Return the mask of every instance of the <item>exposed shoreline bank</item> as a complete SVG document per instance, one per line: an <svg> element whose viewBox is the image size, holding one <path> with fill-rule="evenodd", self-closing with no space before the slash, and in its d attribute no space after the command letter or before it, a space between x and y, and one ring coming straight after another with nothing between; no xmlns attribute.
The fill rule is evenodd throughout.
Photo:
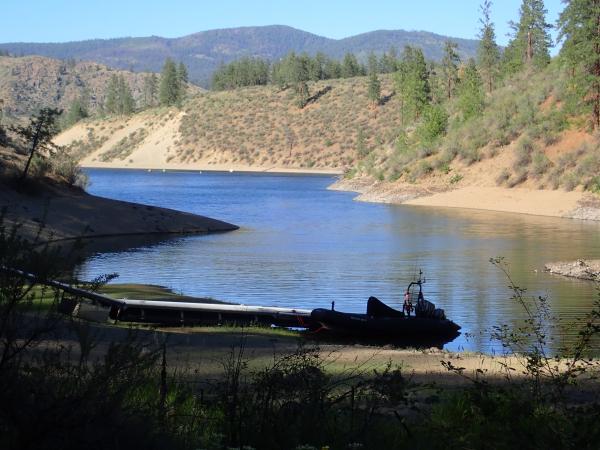
<svg viewBox="0 0 600 450"><path fill-rule="evenodd" d="M600 221L600 196L577 191L541 190L477 186L462 187L454 189L439 187L426 187L403 183L391 183L375 182L370 179L361 178L357 179L342 179L331 185L328 189L355 192L359 194L354 200L360 201L380 203L482 210L584 220Z"/></svg>
<svg viewBox="0 0 600 450"><path fill-rule="evenodd" d="M216 165L179 163L155 164L121 164L113 162L96 162L92 163L82 163L81 167L87 169L103 169L126 170L160 171L171 172L230 172L247 173L251 174L256 173L266 173L274 175L280 174L295 175L321 175L338 176L342 174L343 170L329 169L312 169L302 168L270 167L261 167L230 164L222 164Z"/></svg>
<svg viewBox="0 0 600 450"><path fill-rule="evenodd" d="M129 242L146 239L151 240L173 234L197 234L238 230L238 226L212 218L174 210L95 196L78 189L59 185L39 182L24 189L15 189L11 184L0 179L0 208L4 209L3 226L8 230L15 226L18 233L23 238L41 243L67 242L82 239L106 239L115 238Z"/></svg>
<svg viewBox="0 0 600 450"><path fill-rule="evenodd" d="M600 259L595 260L581 260L566 262L556 262L548 263L544 266L544 270L550 273L578 279L594 281L600 282Z"/></svg>

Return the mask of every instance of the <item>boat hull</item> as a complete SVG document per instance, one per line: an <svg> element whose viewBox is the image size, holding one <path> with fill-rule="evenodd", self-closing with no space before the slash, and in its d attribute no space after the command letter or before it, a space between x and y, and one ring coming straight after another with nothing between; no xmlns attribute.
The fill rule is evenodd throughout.
<svg viewBox="0 0 600 450"><path fill-rule="evenodd" d="M459 334L460 326L449 320L445 319L422 318L414 317L374 317L363 314L345 313L324 309L314 309L311 314L311 322L323 328L335 333L367 337L390 338L444 337L453 337Z"/></svg>

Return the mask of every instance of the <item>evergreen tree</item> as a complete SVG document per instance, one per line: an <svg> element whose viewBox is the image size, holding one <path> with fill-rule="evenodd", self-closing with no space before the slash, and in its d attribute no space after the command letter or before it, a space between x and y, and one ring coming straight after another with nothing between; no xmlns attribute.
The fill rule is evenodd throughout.
<svg viewBox="0 0 600 450"><path fill-rule="evenodd" d="M370 101L373 105L378 105L381 100L381 84L379 79L377 75L379 66L378 63L377 58L374 53L371 52L368 59L369 72L368 91L368 97Z"/></svg>
<svg viewBox="0 0 600 450"><path fill-rule="evenodd" d="M188 78L188 72L186 67L181 61L178 66L177 73L178 82L179 88L179 92L178 101L181 102L185 98L187 90Z"/></svg>
<svg viewBox="0 0 600 450"><path fill-rule="evenodd" d="M397 57L397 53L395 47L391 47L387 53L383 53L380 63L380 71L383 73L393 73L398 69L397 64L398 64Z"/></svg>
<svg viewBox="0 0 600 450"><path fill-rule="evenodd" d="M296 96L297 106L301 109L305 107L308 102L310 98L310 94L308 86L306 81L299 81L296 85Z"/></svg>
<svg viewBox="0 0 600 450"><path fill-rule="evenodd" d="M87 104L87 98L83 95L80 97L75 99L71 104L63 121L62 126L65 128L69 127L81 120L89 116Z"/></svg>
<svg viewBox="0 0 600 450"><path fill-rule="evenodd" d="M362 128L359 128L358 130L356 142L356 150L360 158L364 158L365 157L370 153L370 149L368 148L365 134Z"/></svg>
<svg viewBox="0 0 600 450"><path fill-rule="evenodd" d="M491 0L485 0L480 7L482 16L480 19L481 26L479 35L480 41L478 49L478 63L480 71L485 81L486 87L488 92L492 92L494 85L494 81L497 77L500 54L496 41L494 25L491 19Z"/></svg>
<svg viewBox="0 0 600 450"><path fill-rule="evenodd" d="M460 62L460 58L457 52L458 45L456 43L446 40L444 48L444 56L441 65L441 70L444 83L444 88L447 98L451 99L454 93L458 79L458 65Z"/></svg>
<svg viewBox="0 0 600 450"><path fill-rule="evenodd" d="M466 120L482 112L484 107L484 95L483 84L474 60L470 59L467 65L464 69L459 88L459 96L458 105L464 120Z"/></svg>
<svg viewBox="0 0 600 450"><path fill-rule="evenodd" d="M429 81L429 75L426 62L423 53L421 49L406 46L398 70L395 75L395 82L401 104L402 121L407 116L414 119L419 117L424 109L429 103L430 88Z"/></svg>
<svg viewBox="0 0 600 450"><path fill-rule="evenodd" d="M510 24L513 31L513 38L507 47L504 60L505 70L508 74L515 73L525 67L535 66L539 68L547 65L550 61L549 49L552 44L549 32L551 25L546 22L546 11L543 0L523 0L519 12L519 22Z"/></svg>
<svg viewBox="0 0 600 450"><path fill-rule="evenodd" d="M131 90L123 75L118 76L118 113L124 115L128 115L134 112L135 108L135 102L131 92Z"/></svg>
<svg viewBox="0 0 600 450"><path fill-rule="evenodd" d="M219 90L234 89L245 86L266 85L269 79L269 73L270 67L267 61L257 58L244 58L232 62L226 65L222 64L213 74L212 83L212 89ZM181 86L185 92L183 79L187 79L187 73L185 77L179 77ZM277 80L277 67L274 66L273 79Z"/></svg>
<svg viewBox="0 0 600 450"><path fill-rule="evenodd" d="M158 89L158 79L155 73L150 73L152 74L147 74L144 78L143 96L144 100L144 106L147 108L152 107L156 105Z"/></svg>
<svg viewBox="0 0 600 450"><path fill-rule="evenodd" d="M188 72L186 66L181 61L178 66L177 72L178 78L180 83L188 83Z"/></svg>
<svg viewBox="0 0 600 450"><path fill-rule="evenodd" d="M172 106L178 104L180 97L180 90L179 79L175 63L169 58L167 58L162 69L159 90L159 98L161 106Z"/></svg>
<svg viewBox="0 0 600 450"><path fill-rule="evenodd" d="M600 0L570 0L561 14L558 23L560 40L565 40L560 55L571 69L572 77L570 85L571 90L577 100L581 102L590 110L593 128L600 129Z"/></svg>
<svg viewBox="0 0 600 450"><path fill-rule="evenodd" d="M375 54L371 51L368 56L367 63L368 74L370 74L375 73L375 74L379 73L379 62Z"/></svg>
<svg viewBox="0 0 600 450"><path fill-rule="evenodd" d="M311 66L310 79L314 81L325 79L325 67L328 59L326 55L321 52L317 52L315 56L314 61Z"/></svg>
<svg viewBox="0 0 600 450"><path fill-rule="evenodd" d="M358 76L364 74L362 69L355 55L351 53L346 53L343 60L341 70L341 76L344 78L348 78Z"/></svg>
<svg viewBox="0 0 600 450"><path fill-rule="evenodd" d="M105 100L104 108L106 113L111 114L116 114L118 111L119 97L118 86L118 78L116 74L113 74L110 79L107 86Z"/></svg>
<svg viewBox="0 0 600 450"><path fill-rule="evenodd" d="M291 52L278 63L273 66L273 81L283 89L291 85L298 91L300 83L308 81L310 78L310 57L304 54L299 57L293 52Z"/></svg>
<svg viewBox="0 0 600 450"><path fill-rule="evenodd" d="M3 112L4 106L4 99L0 99L0 144L5 144L7 140L6 132L4 128L2 123L4 111Z"/></svg>
<svg viewBox="0 0 600 450"><path fill-rule="evenodd" d="M332 59L327 59L324 69L324 79L334 79L342 77L342 70L340 62Z"/></svg>
<svg viewBox="0 0 600 450"><path fill-rule="evenodd" d="M48 157L39 151L44 150L47 154L51 154L57 147L53 142L53 137L58 133L57 119L62 114L61 110L50 108L43 108L35 115L30 119L30 123L25 126L12 127L12 131L14 132L24 141L25 145L30 146L30 154L24 169L20 177L21 182L26 178L32 161L35 155L43 157Z"/></svg>
<svg viewBox="0 0 600 450"><path fill-rule="evenodd" d="M448 115L443 106L438 104L434 105L428 106L423 113L424 119L422 124L417 130L417 134L422 144L431 144L440 136L445 134L448 124Z"/></svg>

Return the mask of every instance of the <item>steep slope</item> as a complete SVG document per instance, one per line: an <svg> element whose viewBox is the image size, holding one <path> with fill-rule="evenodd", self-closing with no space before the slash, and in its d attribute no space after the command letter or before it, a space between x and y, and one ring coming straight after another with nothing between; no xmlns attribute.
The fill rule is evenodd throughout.
<svg viewBox="0 0 600 450"><path fill-rule="evenodd" d="M49 242L71 240L77 248L81 249L80 239L128 236L127 242L101 240L88 242L87 251L92 251L97 248L116 249L135 244L142 245L152 242L167 234L220 232L236 230L237 226L218 220L203 216L168 209L109 199L88 194L81 189L67 184L62 178L50 173L43 177L29 177L25 183L15 181L25 165L26 157L16 152L14 148L0 145L0 226L5 228L5 232L12 232L13 226L20 237L37 242ZM68 254L66 245L63 249Z"/></svg>
<svg viewBox="0 0 600 450"><path fill-rule="evenodd" d="M305 108L297 109L292 90L279 90L273 86L246 88L233 91L203 93L188 101L182 110L155 109L124 119L115 118L78 124L58 137L57 142L67 146L86 166L109 167L277 171L282 170L345 172L347 176L337 188L360 191L364 200L385 202L468 207L600 220L600 177L600 139L586 128L585 118L571 113L565 107L563 79L556 68L537 73L524 73L512 79L487 98L481 114L466 121L461 118L455 99L446 104L450 117L447 133L433 142L405 144L418 135L422 120L402 126L399 99L394 95L391 76L382 77L384 103L376 108L368 103L366 77L310 83L313 98Z"/></svg>
<svg viewBox="0 0 600 450"><path fill-rule="evenodd" d="M447 131L433 141L423 140L419 135L427 124L425 116L408 125L398 139L375 146L335 188L359 191L361 200L391 203L472 208L600 220L600 136L589 127L588 116L573 106L571 94L567 87L568 74L556 63L541 71L525 71L505 80L503 85L487 96L482 112L466 120L462 118L459 99L455 98L443 105L449 116Z"/></svg>
<svg viewBox="0 0 600 450"><path fill-rule="evenodd" d="M181 111L157 109L124 119L114 118L102 121L86 121L75 126L58 137L56 141L62 145L70 145L71 151L78 155L84 165L156 168L195 168L273 170L288 169L342 171L354 166L366 148L393 138L400 117L392 96L380 108L372 108L367 97L367 78L359 78L323 81L309 84L313 98L305 108L298 109L291 89L282 91L273 86L248 88L225 92L205 92L188 101ZM383 95L392 95L392 81L390 76L382 77ZM364 136L364 150L357 143L359 135Z"/></svg>
<svg viewBox="0 0 600 450"><path fill-rule="evenodd" d="M4 102L2 106L4 120L18 119L27 116L42 107L55 107L67 110L73 101L83 95L88 99L90 112L96 112L105 100L107 84L113 75L123 76L129 86L138 106L143 103L143 91L145 73L135 73L123 70L117 70L92 62L67 62L39 56L29 56L27 57L0 57L0 97ZM199 88L190 86L191 93L198 92Z"/></svg>
<svg viewBox="0 0 600 450"><path fill-rule="evenodd" d="M365 56L371 51L384 52L394 45L399 52L406 45L414 45L422 48L426 57L432 59L440 59L444 43L448 37L422 31L393 31L381 30L338 40L326 38L286 26L275 25L258 27L246 27L205 31L178 38L170 39L153 36L149 37L96 40L62 43L0 43L0 49L19 55L39 55L62 59L90 60L113 67L138 71L160 71L166 57L184 62L188 67L191 81L206 86L213 71L222 63L226 63L244 56L254 56L275 60L292 51L314 53L322 51L334 58L341 58L346 51ZM476 55L477 40L451 39L459 43L459 52L465 59Z"/></svg>

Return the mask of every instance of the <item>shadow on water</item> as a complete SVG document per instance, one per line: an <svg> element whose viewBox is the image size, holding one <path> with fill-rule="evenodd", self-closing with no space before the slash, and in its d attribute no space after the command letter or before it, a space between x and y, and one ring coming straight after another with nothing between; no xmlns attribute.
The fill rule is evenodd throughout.
<svg viewBox="0 0 600 450"><path fill-rule="evenodd" d="M205 235L209 233L179 234L181 233L149 233L145 234L128 234L109 236L69 239L53 241L49 243L49 248L58 249L62 257L57 263L60 265L60 269L66 271L72 270L90 258L106 253L118 253L134 252L141 249L169 243L185 237L198 236ZM210 234L221 234L217 232Z"/></svg>
<svg viewBox="0 0 600 450"><path fill-rule="evenodd" d="M503 256L510 265L511 275L518 286L526 288L528 295L546 297L553 313L568 323L589 312L597 295L595 287L587 282L562 278L543 272L544 264L552 261L599 258L600 252L600 223L483 211L374 204L352 201L354 194L326 189L335 180L331 177L284 176L267 174L158 173L137 171L89 170L93 194L197 213L239 224L243 227L235 233L200 236L185 236L178 239L159 238L150 244L134 243L132 237L116 243L124 250L106 250L106 241L95 243L90 256L76 270L81 279L90 279L108 272L119 272L119 282L158 284L190 296L205 297L236 303L312 309L328 307L333 300L343 311L363 313L368 296L376 296L398 310L402 305L402 296L408 282L422 269L427 279L425 298L446 310L446 316L462 327L462 335L445 346L451 350L500 351L490 339L489 330L498 325L518 326L524 318L522 310L512 300L506 277L489 263L490 258ZM572 338L562 334L556 336L560 345Z"/></svg>

